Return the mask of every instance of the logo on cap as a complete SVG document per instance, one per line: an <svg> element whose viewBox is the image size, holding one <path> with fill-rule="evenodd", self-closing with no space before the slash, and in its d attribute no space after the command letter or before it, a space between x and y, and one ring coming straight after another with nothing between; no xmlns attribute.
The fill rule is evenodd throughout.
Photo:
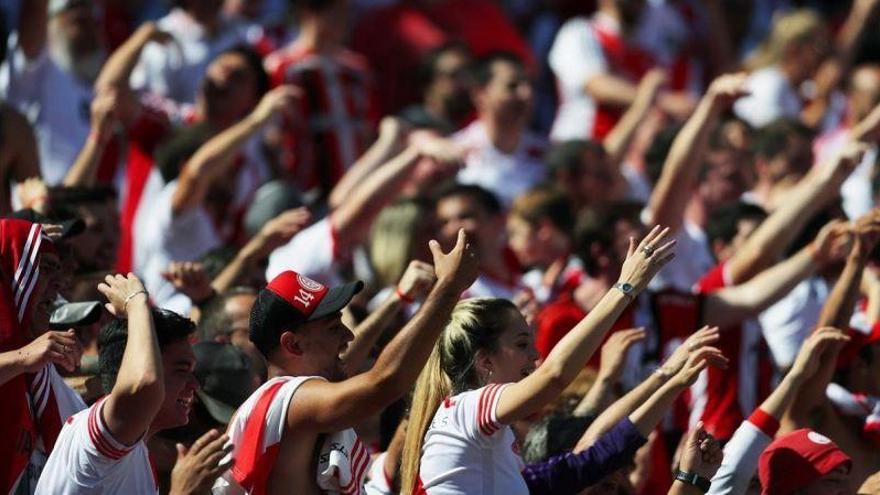
<svg viewBox="0 0 880 495"><path fill-rule="evenodd" d="M322 290L324 287L319 283L311 279L300 274L297 274L297 280L302 288L314 292Z"/></svg>
<svg viewBox="0 0 880 495"><path fill-rule="evenodd" d="M328 289L323 285L302 275L296 273L292 271L287 271L280 274L267 285L267 289L273 292L284 299L300 312L307 316L311 315L315 308L327 293Z"/></svg>
<svg viewBox="0 0 880 495"><path fill-rule="evenodd" d="M817 444L824 445L832 443L830 439L821 434L814 431L810 431L807 435L808 439Z"/></svg>

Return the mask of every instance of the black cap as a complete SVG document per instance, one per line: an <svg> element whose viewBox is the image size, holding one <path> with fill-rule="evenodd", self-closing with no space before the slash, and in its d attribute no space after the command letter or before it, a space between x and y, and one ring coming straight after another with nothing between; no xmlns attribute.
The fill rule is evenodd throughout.
<svg viewBox="0 0 880 495"><path fill-rule="evenodd" d="M84 302L64 302L56 306L50 317L49 324L51 330L65 330L69 328L87 326L96 323L100 318L102 313L101 310L102 304L98 301L88 301Z"/></svg>
<svg viewBox="0 0 880 495"><path fill-rule="evenodd" d="M68 239L82 233L85 229L85 224L83 220L79 218L74 218L61 221L54 220L31 209L16 210L10 217L29 221L33 223L59 225L62 230L61 239Z"/></svg>
<svg viewBox="0 0 880 495"><path fill-rule="evenodd" d="M363 282L358 281L330 289L323 285L293 271L285 271L273 279L265 288L260 291L251 312L250 327L250 339L266 358L277 345L280 335L285 331L292 331L305 322L318 320L335 314L342 310L363 287Z"/></svg>
<svg viewBox="0 0 880 495"><path fill-rule="evenodd" d="M201 386L197 393L197 397L211 417L220 423L227 424L236 410L249 396L255 388L254 376L251 372L250 362L245 354L234 345L208 341L197 343L192 346L196 359L195 374Z"/></svg>

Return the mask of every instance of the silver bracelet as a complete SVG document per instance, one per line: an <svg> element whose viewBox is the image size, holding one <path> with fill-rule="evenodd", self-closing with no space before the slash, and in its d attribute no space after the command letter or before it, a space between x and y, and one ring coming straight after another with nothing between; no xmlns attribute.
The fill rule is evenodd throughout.
<svg viewBox="0 0 880 495"><path fill-rule="evenodd" d="M132 299L139 294L142 294L147 295L147 294L146 290L139 290L129 295L124 299L123 308L124 311L127 310L127 305L130 301Z"/></svg>

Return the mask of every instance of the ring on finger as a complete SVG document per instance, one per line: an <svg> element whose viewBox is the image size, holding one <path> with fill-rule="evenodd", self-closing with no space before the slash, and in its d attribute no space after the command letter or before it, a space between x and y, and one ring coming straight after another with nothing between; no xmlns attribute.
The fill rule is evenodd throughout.
<svg viewBox="0 0 880 495"><path fill-rule="evenodd" d="M651 246L643 246L642 251L645 255L646 257L650 257L654 254L655 250L655 248Z"/></svg>

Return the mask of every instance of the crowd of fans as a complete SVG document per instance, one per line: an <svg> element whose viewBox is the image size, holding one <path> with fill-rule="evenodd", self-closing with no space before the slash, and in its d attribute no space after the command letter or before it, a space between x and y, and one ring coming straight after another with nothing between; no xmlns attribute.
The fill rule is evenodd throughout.
<svg viewBox="0 0 880 495"><path fill-rule="evenodd" d="M0 464L0 493L19 494L591 494L880 494L880 175L876 166L880 123L880 0L554 0L0 0Z"/></svg>

